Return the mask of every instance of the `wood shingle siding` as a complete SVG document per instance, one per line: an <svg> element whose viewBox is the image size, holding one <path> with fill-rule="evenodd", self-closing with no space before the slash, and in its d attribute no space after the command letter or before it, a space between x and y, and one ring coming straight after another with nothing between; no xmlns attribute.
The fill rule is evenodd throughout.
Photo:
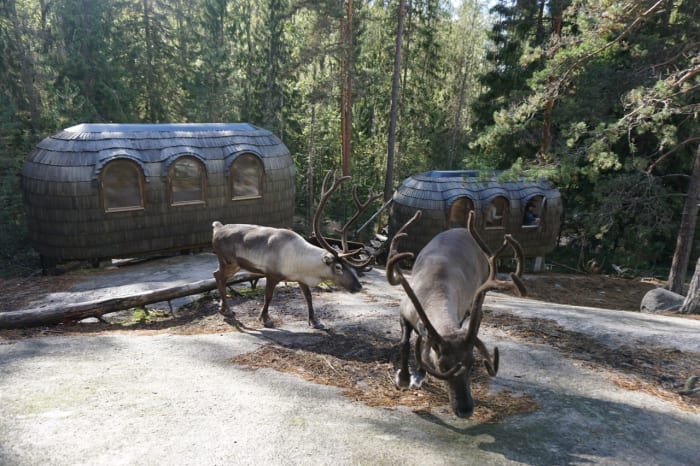
<svg viewBox="0 0 700 466"><path fill-rule="evenodd" d="M268 131L246 123L226 124L82 124L64 130L41 141L27 158L22 171L22 183L30 240L43 258L50 263L72 260L95 260L136 256L162 251L207 246L211 241L211 223L216 220L226 223L251 223L281 227L291 227L295 201L295 170L289 151L280 140ZM126 207L105 209L105 181L113 186L116 180L104 180L109 174L109 164L117 160L125 160L133 163L140 175L141 207L134 203L134 191L124 200ZM262 170L261 193L250 199L233 199L230 174L237 158L248 153L257 159ZM201 178L191 178L194 182L204 179L202 189L194 189L186 202L173 202L170 167L184 157L202 165ZM133 180L124 185L135 189Z"/></svg>
<svg viewBox="0 0 700 466"><path fill-rule="evenodd" d="M433 171L415 175L405 179L394 194L389 221L389 232L390 238L418 209L424 212L420 221L411 226L408 237L401 241L402 250L417 253L438 233L454 226L465 226L467 212L451 212L452 207L462 208L466 205L472 206L476 213L475 226L482 237L493 250L499 247L505 233L511 233L521 244L527 257L540 257L551 251L556 245L559 233L562 204L560 193L545 181L499 181L496 172L462 171ZM524 225L526 207L529 201L533 202L540 217L536 225ZM500 208L503 217L489 227L487 223L487 210L492 202ZM456 203L461 199L469 199L464 204Z"/></svg>

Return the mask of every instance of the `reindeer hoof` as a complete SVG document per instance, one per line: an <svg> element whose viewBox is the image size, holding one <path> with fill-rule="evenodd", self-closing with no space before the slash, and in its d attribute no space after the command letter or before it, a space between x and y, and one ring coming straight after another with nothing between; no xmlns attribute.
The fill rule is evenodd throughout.
<svg viewBox="0 0 700 466"><path fill-rule="evenodd" d="M410 387L410 388L415 389L420 389L424 380L424 376L422 375L414 374L411 376Z"/></svg>
<svg viewBox="0 0 700 466"><path fill-rule="evenodd" d="M260 319L263 324L264 327L267 328L274 328L274 324L272 320L268 318L269 319Z"/></svg>
<svg viewBox="0 0 700 466"><path fill-rule="evenodd" d="M410 384L410 378L407 373L399 369L396 374L395 379L395 383L398 388L406 389L409 388Z"/></svg>
<svg viewBox="0 0 700 466"><path fill-rule="evenodd" d="M309 325L315 329L322 330L326 329L325 325L323 324L318 320L314 319L309 321Z"/></svg>

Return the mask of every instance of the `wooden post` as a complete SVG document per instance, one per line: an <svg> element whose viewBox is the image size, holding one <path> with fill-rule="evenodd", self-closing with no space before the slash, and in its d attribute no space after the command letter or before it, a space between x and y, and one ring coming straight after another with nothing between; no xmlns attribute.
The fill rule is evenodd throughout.
<svg viewBox="0 0 700 466"><path fill-rule="evenodd" d="M535 259L533 266L533 272L542 272L544 268L544 262L545 264L544 257L542 256L537 256Z"/></svg>

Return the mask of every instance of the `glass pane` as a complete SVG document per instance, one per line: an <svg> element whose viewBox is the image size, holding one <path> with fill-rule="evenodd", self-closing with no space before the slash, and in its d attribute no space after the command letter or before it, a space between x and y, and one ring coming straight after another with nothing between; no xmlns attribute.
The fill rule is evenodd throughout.
<svg viewBox="0 0 700 466"><path fill-rule="evenodd" d="M450 209L449 214L448 225L450 228L459 227L466 227L468 218L469 212L473 210L473 203L470 198L462 197L454 201Z"/></svg>
<svg viewBox="0 0 700 466"><path fill-rule="evenodd" d="M526 204L523 219L523 227L538 227L540 226L544 208L544 197L539 195L531 198Z"/></svg>
<svg viewBox="0 0 700 466"><path fill-rule="evenodd" d="M485 226L488 228L496 228L504 226L504 217L507 216L508 202L504 197L497 197L491 201L487 208L485 215Z"/></svg>
<svg viewBox="0 0 700 466"><path fill-rule="evenodd" d="M173 204L199 201L203 201L203 170L201 164L196 160L189 158L182 158L174 163L171 169L171 198Z"/></svg>
<svg viewBox="0 0 700 466"><path fill-rule="evenodd" d="M103 192L105 209L142 208L140 180L141 182L141 174L137 165L132 162L124 160L117 160L107 164L103 170L102 179Z"/></svg>
<svg viewBox="0 0 700 466"><path fill-rule="evenodd" d="M262 178L262 167L256 156L251 155L242 155L236 159L231 168L231 176L233 199L239 198L260 197L262 194L261 184Z"/></svg>

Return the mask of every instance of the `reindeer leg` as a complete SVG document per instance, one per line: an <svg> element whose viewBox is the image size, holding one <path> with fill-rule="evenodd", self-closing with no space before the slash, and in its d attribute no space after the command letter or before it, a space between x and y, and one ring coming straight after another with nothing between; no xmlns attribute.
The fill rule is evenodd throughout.
<svg viewBox="0 0 700 466"><path fill-rule="evenodd" d="M416 388L416 389L421 387L426 375L426 370L422 367L417 367L415 371L411 377L410 388ZM419 351L418 344L416 346L416 351ZM419 334L418 338L421 338Z"/></svg>
<svg viewBox="0 0 700 466"><path fill-rule="evenodd" d="M220 298L220 306L219 313L225 315L235 316L235 313L231 311L227 301L226 286L227 280L240 270L240 266L236 263L228 264L219 259L219 265L217 270L213 273Z"/></svg>
<svg viewBox="0 0 700 466"><path fill-rule="evenodd" d="M279 283L279 279L275 279L266 275L266 284L264 302L263 308L260 314L259 319L265 327L269 328L273 328L273 323L271 319L269 319L268 310L269 305L272 298L275 287Z"/></svg>
<svg viewBox="0 0 700 466"><path fill-rule="evenodd" d="M401 358L400 367L396 374L395 383L399 388L409 388L410 384L410 373L408 365L408 362L410 350L410 340L412 329L410 323L403 318L401 318L401 325L402 333L400 351Z"/></svg>
<svg viewBox="0 0 700 466"><path fill-rule="evenodd" d="M326 327L314 316L314 310L312 304L312 298L310 288L306 285L302 283L298 283L306 300L308 309L308 319L309 325L316 329L323 329Z"/></svg>

